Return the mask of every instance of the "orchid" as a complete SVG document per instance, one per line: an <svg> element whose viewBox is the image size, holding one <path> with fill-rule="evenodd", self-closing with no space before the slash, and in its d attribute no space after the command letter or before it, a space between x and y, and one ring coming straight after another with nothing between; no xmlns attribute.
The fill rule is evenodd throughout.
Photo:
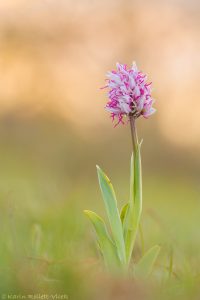
<svg viewBox="0 0 200 300"><path fill-rule="evenodd" d="M111 113L111 116L113 120L116 118L118 119L118 123L123 123L124 116L133 116L135 119L141 116L147 118L155 112L155 108L152 107L154 101L151 96L151 83L147 83L147 76L139 71L135 63L133 63L130 69L125 65L116 63L117 70L112 70L107 73L107 84L102 88L109 88L108 95L109 100L106 106L106 110Z"/></svg>
<svg viewBox="0 0 200 300"><path fill-rule="evenodd" d="M154 101L151 95L151 83L147 83L147 76L138 70L135 63L129 70L127 66L117 63L117 71L108 72L107 77L107 85L103 88L108 88L108 102L105 108L110 112L113 120L117 117L118 123L124 123L124 118L127 117L130 123L133 151L131 158L130 171L130 194L129 201L124 204L119 214L116 196L111 182L105 173L97 165L97 171L99 183L105 206L110 226L110 229L108 229L103 219L94 212L87 210L84 211L92 223L95 229L97 235L99 248L104 259L105 264L108 269L114 271L122 271L131 273L136 277L147 277L151 272L155 261L159 253L160 249L159 245L154 246L144 254L138 262L133 264L132 269L132 256L137 235L139 229L142 210L142 185L141 162L141 142L138 141L136 126L136 120L141 116L147 118L156 111L152 106Z"/></svg>

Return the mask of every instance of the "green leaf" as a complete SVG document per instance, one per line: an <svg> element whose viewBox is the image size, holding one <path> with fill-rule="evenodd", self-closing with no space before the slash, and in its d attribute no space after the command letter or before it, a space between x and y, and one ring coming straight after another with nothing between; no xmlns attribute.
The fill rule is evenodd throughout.
<svg viewBox="0 0 200 300"><path fill-rule="evenodd" d="M126 214L129 206L129 203L125 204L122 208L120 213L120 217L122 225L123 225Z"/></svg>
<svg viewBox="0 0 200 300"><path fill-rule="evenodd" d="M146 278L151 274L153 267L153 266L160 251L160 246L156 245L154 246L146 252L139 262L135 265L134 272L134 276L138 278Z"/></svg>
<svg viewBox="0 0 200 300"><path fill-rule="evenodd" d="M130 192L129 209L124 221L124 233L126 249L126 254L127 262L129 263L132 253L137 233L141 215L142 207L142 185L141 162L141 157L140 153L141 143L137 145L136 152L134 157L132 153L131 161L130 184Z"/></svg>
<svg viewBox="0 0 200 300"><path fill-rule="evenodd" d="M112 185L109 179L103 171L97 166L97 171L98 175L99 183L107 213L110 224L113 237L115 243L118 250L118 254L123 265L127 264L126 263L125 246L124 242L123 231L119 213L117 206L117 202L114 190Z"/></svg>
<svg viewBox="0 0 200 300"><path fill-rule="evenodd" d="M115 245L112 241L110 237L105 224L102 218L97 215L97 214L93 212L88 210L84 210L85 215L89 218L93 225L95 229L97 236L98 240L98 244L99 246L105 261L106 266L109 268L115 268L119 267L120 263L119 257L118 257L117 253L117 249Z"/></svg>

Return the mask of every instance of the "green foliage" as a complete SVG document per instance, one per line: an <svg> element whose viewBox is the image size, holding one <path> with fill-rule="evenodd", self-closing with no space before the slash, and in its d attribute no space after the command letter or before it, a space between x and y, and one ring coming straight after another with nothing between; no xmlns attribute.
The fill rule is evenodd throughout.
<svg viewBox="0 0 200 300"><path fill-rule="evenodd" d="M144 254L144 255L140 260L134 267L134 276L138 278L142 278L144 279L148 277L151 273L155 262L158 255L160 251L160 247L157 245L155 245Z"/></svg>
<svg viewBox="0 0 200 300"><path fill-rule="evenodd" d="M120 262L117 252L117 249L110 236L108 232L105 224L102 218L97 215L97 214L93 212L88 210L84 210L84 214L85 213L92 223L95 229L98 239L98 243L103 256L107 267L113 270L119 268Z"/></svg>
<svg viewBox="0 0 200 300"><path fill-rule="evenodd" d="M141 155L140 153L141 143L136 146L135 158L132 153L130 171L130 198L128 203L123 206L120 215L118 210L116 196L112 185L109 179L103 171L97 166L98 179L105 206L111 229L112 239L109 235L104 222L96 213L89 211L84 211L91 221L92 222L97 234L98 240L105 262L108 267L112 267L121 264L121 266L127 268L130 262L136 237L139 227L142 208L142 185L141 162ZM160 249L157 245L146 253L141 260L135 267L134 272L135 276L139 276L144 277L149 275Z"/></svg>
<svg viewBox="0 0 200 300"><path fill-rule="evenodd" d="M97 166L97 170L100 188L102 193L103 198L106 210L110 224L114 242L115 242L121 262L125 265L126 264L125 247L123 233L122 225L117 205L117 202L114 190L112 185L109 179L103 171Z"/></svg>

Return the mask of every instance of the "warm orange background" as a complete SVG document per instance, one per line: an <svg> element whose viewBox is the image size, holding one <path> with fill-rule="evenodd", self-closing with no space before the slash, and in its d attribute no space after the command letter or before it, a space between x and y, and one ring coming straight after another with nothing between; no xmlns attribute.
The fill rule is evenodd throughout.
<svg viewBox="0 0 200 300"><path fill-rule="evenodd" d="M107 127L106 131L111 130L107 115L103 112L103 106L106 100L105 95L98 89L103 83L105 72L113 67L117 61L130 64L133 60L137 62L139 68L148 74L154 88L154 96L158 113L152 120L144 121L147 126L155 126L160 134L170 142L181 147L193 148L199 151L200 143L200 120L199 115L200 105L199 96L200 92L199 79L200 66L199 53L200 49L199 36L199 26L198 1L85 1L28 1L6 0L0 2L0 94L1 114L22 112L26 116L30 117L43 111L57 113L81 130L93 131L94 126Z"/></svg>

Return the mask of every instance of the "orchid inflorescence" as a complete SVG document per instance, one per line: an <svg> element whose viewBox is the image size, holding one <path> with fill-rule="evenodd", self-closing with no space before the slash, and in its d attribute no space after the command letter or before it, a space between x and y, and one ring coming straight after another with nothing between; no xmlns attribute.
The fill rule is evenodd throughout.
<svg viewBox="0 0 200 300"><path fill-rule="evenodd" d="M107 73L107 84L102 88L109 88L108 95L109 100L106 106L106 110L110 112L113 120L116 118L118 119L118 123L123 123L124 116L133 116L135 119L141 116L147 118L155 112L155 110L152 106L154 102L151 96L151 83L147 83L147 76L139 71L135 63L133 63L130 69L125 65L116 63L117 70L112 70Z"/></svg>
<svg viewBox="0 0 200 300"><path fill-rule="evenodd" d="M138 70L135 62L130 69L125 65L117 63L117 70L111 71L107 73L107 84L102 88L108 88L108 101L105 108L110 112L113 121L116 117L118 121L116 125L123 123L126 116L130 122L133 150L130 167L130 194L129 201L122 206L121 213L119 212L115 193L111 182L104 172L97 166L98 179L106 210L110 226L110 230L108 230L104 220L92 211L86 210L83 212L88 216L94 227L97 235L99 248L104 259L105 264L108 269L114 271L124 271L132 274L136 277L146 277L151 273L152 268L160 250L158 245L154 246L144 254L140 260L131 268L131 260L136 238L139 228L142 209L142 185L141 162L141 156L140 151L141 145L138 141L136 127L136 119L142 116L147 118L156 111L152 106L154 102L151 96L151 83L147 83L147 76Z"/></svg>

